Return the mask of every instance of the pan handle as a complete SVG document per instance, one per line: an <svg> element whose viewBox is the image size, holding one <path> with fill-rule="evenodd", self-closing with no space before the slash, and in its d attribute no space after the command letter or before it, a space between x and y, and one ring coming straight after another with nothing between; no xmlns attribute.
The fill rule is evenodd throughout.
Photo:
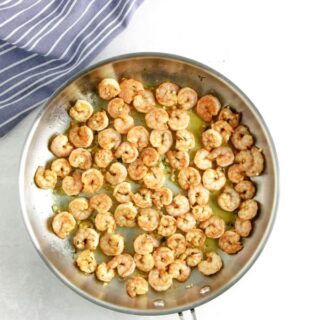
<svg viewBox="0 0 320 320"><path fill-rule="evenodd" d="M193 309L190 309L191 317L192 315L192 320L197 320L196 313L195 314L195 309L191 308ZM180 312L178 313L180 320L185 320L185 318L183 314L183 312Z"/></svg>

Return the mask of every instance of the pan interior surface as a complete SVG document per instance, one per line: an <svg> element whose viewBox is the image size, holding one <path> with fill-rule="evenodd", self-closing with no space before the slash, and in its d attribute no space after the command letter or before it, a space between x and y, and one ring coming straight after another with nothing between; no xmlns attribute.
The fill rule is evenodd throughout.
<svg viewBox="0 0 320 320"><path fill-rule="evenodd" d="M263 121L257 110L244 94L221 75L207 67L183 58L169 55L153 54L138 54L118 57L104 62L92 67L70 82L52 98L40 114L29 134L22 157L20 172L20 194L23 216L35 247L49 267L70 287L90 300L105 307L122 312L141 314L160 314L176 312L194 307L214 298L235 283L249 268L255 260L265 244L275 216L278 190L276 157L271 138ZM62 241L51 232L49 226L52 215L52 205L57 197L52 192L38 189L33 179L37 166L47 164L53 157L48 148L48 142L54 134L67 131L70 121L67 111L71 103L78 99L96 99L97 84L105 77L120 78L134 78L150 86L156 86L165 81L169 80L181 86L189 86L195 89L200 96L211 93L219 98L223 106L229 105L242 114L242 122L248 126L256 138L256 145L263 149L265 157L265 172L260 176L253 179L258 191L255 198L260 204L259 216L254 220L254 229L251 236L243 241L244 247L238 254L231 256L219 251L224 263L223 269L214 276L206 277L194 270L189 280L181 284L175 283L173 287L164 293L158 293L150 289L148 294L132 299L126 293L124 281L118 278L113 280L108 286L104 286L95 279L94 275L85 276L75 267L73 259L74 249L68 240Z"/></svg>

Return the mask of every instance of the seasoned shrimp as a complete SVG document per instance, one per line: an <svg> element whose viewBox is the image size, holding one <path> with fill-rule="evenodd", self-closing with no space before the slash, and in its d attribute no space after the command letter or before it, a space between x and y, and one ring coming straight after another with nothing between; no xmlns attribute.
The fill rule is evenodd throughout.
<svg viewBox="0 0 320 320"><path fill-rule="evenodd" d="M221 190L224 186L226 182L226 178L224 172L221 168L217 167L219 168L213 169L208 169L204 171L202 178L202 180L204 187L210 191L217 191Z"/></svg>
<svg viewBox="0 0 320 320"><path fill-rule="evenodd" d="M206 122L210 122L213 116L217 115L221 107L220 101L215 97L211 95L207 95L200 98L197 103L196 110L200 118Z"/></svg>
<svg viewBox="0 0 320 320"><path fill-rule="evenodd" d="M75 227L76 226L76 222L73 216L68 212L63 211L55 215L52 221L52 228L54 232L59 238L64 239L66 238Z"/></svg>
<svg viewBox="0 0 320 320"><path fill-rule="evenodd" d="M153 255L150 253L143 255L136 253L135 252L134 259L137 269L138 269L144 272L148 272L153 269L154 265L154 262Z"/></svg>
<svg viewBox="0 0 320 320"><path fill-rule="evenodd" d="M140 276L135 276L137 277L133 277L127 280L126 285L126 289L129 296L133 298L134 297L135 297L138 295L143 295L147 293L148 291L148 283L145 279Z"/></svg>
<svg viewBox="0 0 320 320"><path fill-rule="evenodd" d="M75 105L70 108L69 113L70 117L79 122L86 122L91 116L93 112L93 108L91 104L88 102L84 100L80 100L80 99L76 101Z"/></svg>
<svg viewBox="0 0 320 320"><path fill-rule="evenodd" d="M150 285L154 290L159 291L159 292L168 290L172 285L173 281L172 282L172 277L167 271L163 270L159 270L155 268L149 272L148 279L148 281Z"/></svg>
<svg viewBox="0 0 320 320"><path fill-rule="evenodd" d="M233 129L227 122L222 120L219 120L217 121L211 125L211 128L217 131L221 136L224 142L228 142L234 130Z"/></svg>
<svg viewBox="0 0 320 320"><path fill-rule="evenodd" d="M90 208L97 211L99 213L104 213L108 212L112 205L112 201L110 197L106 194L96 194L90 198L89 203Z"/></svg>
<svg viewBox="0 0 320 320"><path fill-rule="evenodd" d="M188 199L186 196L179 194L173 198L172 203L166 206L166 212L170 215L176 217L182 215L186 213L190 210L190 207Z"/></svg>
<svg viewBox="0 0 320 320"><path fill-rule="evenodd" d="M146 113L152 110L156 105L155 99L153 94L152 91L148 90L144 90L144 92L135 96L133 100L133 105L136 110L142 113Z"/></svg>
<svg viewBox="0 0 320 320"><path fill-rule="evenodd" d="M95 272L97 265L97 261L96 263L95 257L93 252L87 249L87 250L82 251L79 255L76 260L76 263L80 270L85 273L89 274Z"/></svg>
<svg viewBox="0 0 320 320"><path fill-rule="evenodd" d="M115 232L116 228L116 224L115 220L113 216L110 212L98 212L98 213L95 218L94 222L97 230L102 232L105 231L105 232L110 234Z"/></svg>
<svg viewBox="0 0 320 320"><path fill-rule="evenodd" d="M231 137L231 141L235 148L239 150L244 150L248 149L253 145L254 141L254 139L249 130L246 126L242 125L239 125L234 131L234 132Z"/></svg>
<svg viewBox="0 0 320 320"><path fill-rule="evenodd" d="M140 95L144 93L144 88L142 83L141 82L134 79L124 79L120 82L120 86L121 90L119 94L119 97L123 99L126 103L130 104L133 100L136 95Z"/></svg>
<svg viewBox="0 0 320 320"><path fill-rule="evenodd" d="M244 220L238 217L237 216L235 223L235 231L242 237L247 237L250 235L252 228L252 224L250 220Z"/></svg>
<svg viewBox="0 0 320 320"><path fill-rule="evenodd" d="M149 142L149 132L142 126L135 126L128 131L127 137L127 141L128 141L140 151L148 146Z"/></svg>
<svg viewBox="0 0 320 320"><path fill-rule="evenodd" d="M112 185L116 185L124 181L126 181L125 180L127 176L127 171L126 167L122 164L117 162L118 163L113 163L109 168L109 169L106 174L105 177L108 183L109 183Z"/></svg>
<svg viewBox="0 0 320 320"><path fill-rule="evenodd" d="M213 129L209 129L205 131L204 131L201 136L201 140L203 145L206 150L211 151L215 148L217 148L221 146L223 140L221 135L220 134L220 133Z"/></svg>
<svg viewBox="0 0 320 320"><path fill-rule="evenodd" d="M169 82L163 82L156 90L156 97L159 104L169 107L171 107L177 104L178 99L177 98L177 94L179 90L179 86L173 83Z"/></svg>
<svg viewBox="0 0 320 320"><path fill-rule="evenodd" d="M195 146L195 140L194 136L192 132L186 129L182 129L184 130L180 130L176 131L176 142L175 146L177 150L184 151L188 151L194 148Z"/></svg>
<svg viewBox="0 0 320 320"><path fill-rule="evenodd" d="M238 215L241 219L246 220L250 220L254 218L257 214L258 210L258 204L255 200L251 199L248 199L241 203L240 208L238 212Z"/></svg>
<svg viewBox="0 0 320 320"><path fill-rule="evenodd" d="M201 184L197 184L199 185L192 186L189 188L188 193L189 201L191 206L200 205L206 205L209 201L209 191Z"/></svg>
<svg viewBox="0 0 320 320"><path fill-rule="evenodd" d="M113 258L108 262L107 266L112 269L117 269L117 272L120 277L127 277L131 275L135 270L136 265L135 264L133 257L129 254L125 253L118 255Z"/></svg>
<svg viewBox="0 0 320 320"><path fill-rule="evenodd" d="M96 165L100 168L107 168L114 158L114 156L111 150L107 149L102 149L98 148L94 155L94 160Z"/></svg>
<svg viewBox="0 0 320 320"><path fill-rule="evenodd" d="M235 159L234 154L231 148L226 146L227 147L219 147L211 151L210 156L210 158L214 161L216 161L217 165L221 167L226 167L232 164L233 164L234 160Z"/></svg>
<svg viewBox="0 0 320 320"><path fill-rule="evenodd" d="M53 189L55 186L57 182L57 174L55 171L47 169L41 166L39 166L36 171L35 176L35 181L38 187L44 189Z"/></svg>
<svg viewBox="0 0 320 320"><path fill-rule="evenodd" d="M144 233L145 234L141 234L134 240L134 244L133 242L135 252L139 254L145 255L153 252L154 249L159 246L159 242L152 236L150 234Z"/></svg>
<svg viewBox="0 0 320 320"><path fill-rule="evenodd" d="M98 144L104 149L108 149L110 150L117 149L121 142L121 134L111 128L110 128L102 130L98 134Z"/></svg>
<svg viewBox="0 0 320 320"><path fill-rule="evenodd" d="M165 177L164 173L160 168L156 167L151 167L143 178L144 183L146 186L147 187L151 189L158 189L162 187L165 181Z"/></svg>
<svg viewBox="0 0 320 320"><path fill-rule="evenodd" d="M100 131L108 127L109 123L109 120L107 115L105 111L100 111L95 113L88 119L87 123L88 127L92 129L94 131Z"/></svg>
<svg viewBox="0 0 320 320"><path fill-rule="evenodd" d="M194 228L196 229L189 230L186 234L186 240L188 244L192 247L203 247L205 243L206 239L206 236L204 232L200 229Z"/></svg>
<svg viewBox="0 0 320 320"><path fill-rule="evenodd" d="M76 249L81 250L85 249L94 250L97 248L99 241L99 234L92 228L78 228L77 232L73 238L73 243Z"/></svg>
<svg viewBox="0 0 320 320"><path fill-rule="evenodd" d="M68 196L77 195L81 192L83 186L81 180L81 173L77 171L74 171L71 176L66 176L62 181L62 188L63 190Z"/></svg>
<svg viewBox="0 0 320 320"><path fill-rule="evenodd" d="M215 252L213 251L211 251L206 253L206 260L200 262L198 266L198 270L203 274L207 276L212 275L220 271L223 265L221 257Z"/></svg>
<svg viewBox="0 0 320 320"><path fill-rule="evenodd" d="M165 154L171 147L173 143L173 139L172 134L170 130L152 130L150 136L150 142L153 147L157 148L158 153L161 154Z"/></svg>
<svg viewBox="0 0 320 320"><path fill-rule="evenodd" d="M175 169L180 170L189 166L190 161L190 157L188 152L187 151L171 150L169 151L168 151L166 155L170 165L172 169Z"/></svg>
<svg viewBox="0 0 320 320"><path fill-rule="evenodd" d="M123 227L132 227L136 226L136 224L135 219L138 213L138 209L134 206L132 202L127 202L129 203L125 203L119 204L115 210L114 214L115 220L118 226Z"/></svg>
<svg viewBox="0 0 320 320"><path fill-rule="evenodd" d="M148 167L144 165L141 159L138 159L132 163L129 164L128 169L128 173L130 178L135 181L142 180L147 173L148 171Z"/></svg>
<svg viewBox="0 0 320 320"><path fill-rule="evenodd" d="M160 209L164 206L170 205L173 199L172 191L168 188L166 187L162 187L160 188L155 190L153 194L152 195L152 199L153 203L156 207L156 208Z"/></svg>
<svg viewBox="0 0 320 320"><path fill-rule="evenodd" d="M152 206L152 192L150 189L146 188L140 188L137 193L132 194L131 198L135 205L140 208L151 208Z"/></svg>
<svg viewBox="0 0 320 320"><path fill-rule="evenodd" d="M152 110L147 113L146 112L145 119L146 124L150 129L165 130L167 129L167 123L169 119L169 115L168 114L164 109L160 108L153 108Z"/></svg>
<svg viewBox="0 0 320 320"><path fill-rule="evenodd" d="M90 146L92 144L94 135L92 130L87 126L86 125L78 126L76 124L72 123L70 128L68 138L69 136L69 140L75 147L80 148L86 148Z"/></svg>
<svg viewBox="0 0 320 320"><path fill-rule="evenodd" d="M175 256L177 257L184 253L186 250L186 245L187 245L185 237L181 234L179 233L178 233L171 235L167 240L167 245L170 249L174 251Z"/></svg>
<svg viewBox="0 0 320 320"><path fill-rule="evenodd" d="M89 218L92 213L93 209L89 206L89 203L87 199L83 197L78 197L80 198L76 198L70 201L68 205L68 211L72 214L75 219L80 220L84 220L88 218Z"/></svg>
<svg viewBox="0 0 320 320"><path fill-rule="evenodd" d="M219 244L219 248L229 254L234 254L240 251L243 247L243 246L240 239L240 235L234 231L232 230L227 230L220 238L218 244Z"/></svg>
<svg viewBox="0 0 320 320"><path fill-rule="evenodd" d="M223 219L217 216L212 215L208 220L204 221L200 224L200 228L201 228L205 230L205 234L208 238L215 239L220 238L225 231L225 223Z"/></svg>
<svg viewBox="0 0 320 320"><path fill-rule="evenodd" d="M251 177L260 175L264 168L264 158L261 150L256 147L252 147L251 152L253 160L253 162L252 166L248 169L246 171L247 176Z"/></svg>
<svg viewBox="0 0 320 320"><path fill-rule="evenodd" d="M159 213L157 210L150 208L145 208L140 210L137 220L138 226L143 230L148 232L156 230L158 227L160 218Z"/></svg>
<svg viewBox="0 0 320 320"><path fill-rule="evenodd" d="M181 188L182 188L186 190L190 188L192 186L198 185L201 181L201 177L199 171L196 169L192 167L188 167L186 168L182 168L179 173L178 176L178 182Z"/></svg>
<svg viewBox="0 0 320 320"><path fill-rule="evenodd" d="M177 228L178 228L184 232L187 232L193 229L196 225L196 221L194 217L191 213L185 213L187 214L180 215L177 219Z"/></svg>
<svg viewBox="0 0 320 320"><path fill-rule="evenodd" d="M157 165L157 164L159 160L159 154L157 150L151 147L146 147L148 148L144 148L140 153L140 158L144 164L145 165L149 167L153 167L153 166Z"/></svg>
<svg viewBox="0 0 320 320"><path fill-rule="evenodd" d="M213 213L212 208L208 205L197 205L192 208L192 213L196 220L197 221L201 222L205 221L211 217Z"/></svg>
<svg viewBox="0 0 320 320"><path fill-rule="evenodd" d="M99 83L98 87L99 95L102 99L109 100L115 97L119 94L121 90L119 85L117 81L115 79L109 78L105 78Z"/></svg>
<svg viewBox="0 0 320 320"><path fill-rule="evenodd" d="M217 201L220 208L226 211L232 212L237 209L240 205L240 197L238 193L231 187L230 186L226 186L222 191L222 193L218 196L218 200Z"/></svg>
<svg viewBox="0 0 320 320"><path fill-rule="evenodd" d="M78 149L74 149L70 154L68 159L71 166L75 168L78 168L84 170L91 168L92 164L92 160L91 153L87 150L83 148L76 148Z"/></svg>
<svg viewBox="0 0 320 320"><path fill-rule="evenodd" d="M170 129L175 131L185 129L187 128L189 124L190 118L189 114L185 111L180 109L176 109L170 112L170 114L168 124L170 128Z"/></svg>
<svg viewBox="0 0 320 320"><path fill-rule="evenodd" d="M139 153L136 147L129 142L122 142L120 146L117 149L115 153L115 157L117 158L121 158L124 163L131 163L135 161L138 157Z"/></svg>
<svg viewBox="0 0 320 320"><path fill-rule="evenodd" d="M109 114L112 118L117 118L126 115L130 113L130 106L126 104L122 98L115 98L111 100L110 100L107 107L107 110Z"/></svg>
<svg viewBox="0 0 320 320"><path fill-rule="evenodd" d="M251 151L252 150L243 150L239 152L238 152L235 157L235 161L244 171L249 169L253 164L253 157Z"/></svg>
<svg viewBox="0 0 320 320"><path fill-rule="evenodd" d="M127 134L132 127L134 127L134 118L127 114L120 116L114 120L114 126L115 130L121 134Z"/></svg>
<svg viewBox="0 0 320 320"><path fill-rule="evenodd" d="M105 232L101 235L99 245L103 253L108 256L114 256L119 255L123 252L124 248L124 239L121 235L114 233L111 234L107 232Z"/></svg>
<svg viewBox="0 0 320 320"><path fill-rule="evenodd" d="M168 237L172 235L176 232L176 221L174 217L166 215L162 215L162 216L160 219L159 226L157 231L159 235L166 237Z"/></svg>
<svg viewBox="0 0 320 320"><path fill-rule="evenodd" d="M256 192L256 189L254 184L249 180L245 180L240 182L235 186L235 189L239 194L241 198L241 199L245 200L252 199L254 196Z"/></svg>
<svg viewBox="0 0 320 320"><path fill-rule="evenodd" d="M198 149L195 155L194 159L194 163L200 170L204 170L212 168L212 163L211 156L209 151L205 149Z"/></svg>
<svg viewBox="0 0 320 320"><path fill-rule="evenodd" d="M187 87L184 87L178 91L177 101L179 106L183 109L186 110L192 109L196 104L198 100L198 96L196 91L191 88Z"/></svg>
<svg viewBox="0 0 320 320"><path fill-rule="evenodd" d="M131 198L131 184L127 182L121 182L114 188L113 195L116 200L121 203L125 203L130 202Z"/></svg>
<svg viewBox="0 0 320 320"><path fill-rule="evenodd" d="M69 141L67 136L62 134L59 134L55 136L51 142L50 146L50 150L55 156L63 158L69 156L69 155L73 149L73 147L71 143Z"/></svg>
<svg viewBox="0 0 320 320"><path fill-rule="evenodd" d="M170 249L166 247L158 247L153 253L154 262L155 266L158 270L165 270L167 266L169 266L174 260L174 252Z"/></svg>
<svg viewBox="0 0 320 320"><path fill-rule="evenodd" d="M230 181L234 183L238 183L244 180L245 176L245 172L241 165L239 164L234 164L228 168L228 170L227 174Z"/></svg>
<svg viewBox="0 0 320 320"><path fill-rule="evenodd" d="M240 119L240 114L232 111L229 107L226 107L222 108L218 116L218 120L222 120L225 121L234 129L239 125Z"/></svg>
<svg viewBox="0 0 320 320"><path fill-rule="evenodd" d="M203 253L200 249L196 248L187 248L185 252L180 256L180 259L185 260L188 266L192 267L196 267L201 261L203 258Z"/></svg>
<svg viewBox="0 0 320 320"><path fill-rule="evenodd" d="M190 267L188 266L184 260L177 259L172 263L169 266L169 274L175 279L181 282L183 282L187 280L189 278L191 271Z"/></svg>
<svg viewBox="0 0 320 320"><path fill-rule="evenodd" d="M115 270L109 267L108 266L106 262L103 262L98 265L95 273L98 280L99 280L107 284L107 283L111 282L115 275Z"/></svg>
<svg viewBox="0 0 320 320"><path fill-rule="evenodd" d="M103 184L104 179L102 174L99 170L95 169L89 169L85 171L82 174L81 180L83 184L83 189L81 190L85 193L94 193L98 192L101 188Z"/></svg>

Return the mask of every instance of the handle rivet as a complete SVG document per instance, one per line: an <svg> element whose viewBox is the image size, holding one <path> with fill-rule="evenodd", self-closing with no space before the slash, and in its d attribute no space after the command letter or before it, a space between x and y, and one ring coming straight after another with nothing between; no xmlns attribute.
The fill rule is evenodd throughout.
<svg viewBox="0 0 320 320"><path fill-rule="evenodd" d="M210 286L205 286L200 289L200 293L201 295L205 295L209 293L211 290Z"/></svg>
<svg viewBox="0 0 320 320"><path fill-rule="evenodd" d="M163 308L165 305L165 301L162 299L156 299L158 300L154 300L153 305L158 308Z"/></svg>

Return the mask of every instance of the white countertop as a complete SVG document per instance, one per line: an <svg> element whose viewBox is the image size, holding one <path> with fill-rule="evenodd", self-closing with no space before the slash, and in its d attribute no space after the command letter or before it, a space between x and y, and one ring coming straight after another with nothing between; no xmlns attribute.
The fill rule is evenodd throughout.
<svg viewBox="0 0 320 320"><path fill-rule="evenodd" d="M319 276L319 235L320 218L319 203L319 108L319 86L320 60L319 39L320 21L318 16L317 1L211 1L146 0L134 16L128 29L118 36L99 56L96 61L119 54L140 51L156 51L174 53L193 58L211 66L235 82L252 100L260 110L273 136L279 156L281 176L281 196L277 220L270 239L264 251L250 271L232 288L219 297L197 309L198 319L246 319L297 318L312 319L319 318L318 298ZM19 159L26 135L38 111L35 111L6 136L0 140L0 215L0 319L60 319L141 319L141 317L119 314L97 306L77 295L58 280L41 260L32 245L22 221L19 207L17 179ZM177 315L173 314L158 319L177 319Z"/></svg>

